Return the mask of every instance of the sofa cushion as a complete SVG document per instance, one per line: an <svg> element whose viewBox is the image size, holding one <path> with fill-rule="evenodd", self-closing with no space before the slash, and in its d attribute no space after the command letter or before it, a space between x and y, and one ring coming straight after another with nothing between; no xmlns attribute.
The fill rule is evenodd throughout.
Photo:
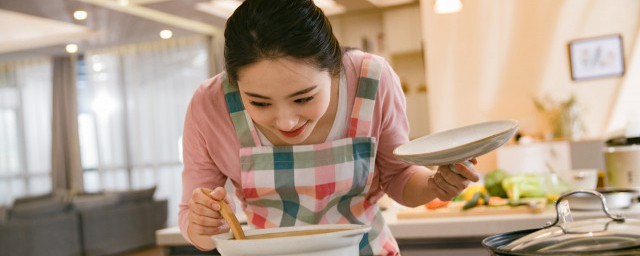
<svg viewBox="0 0 640 256"><path fill-rule="evenodd" d="M48 200L40 200L29 202L23 202L13 206L9 211L9 218L24 218L43 217L65 212L69 208L67 203L66 203L61 200L53 199Z"/></svg>
<svg viewBox="0 0 640 256"><path fill-rule="evenodd" d="M54 197L53 193L46 193L48 194L44 194L29 196L20 197L15 199L13 203L14 206L33 202L38 201L44 201L53 199Z"/></svg>
<svg viewBox="0 0 640 256"><path fill-rule="evenodd" d="M72 203L73 208L79 210L86 210L105 207L115 205L119 202L120 198L117 194L107 193L108 194L103 194L87 195L77 196L73 198Z"/></svg>
<svg viewBox="0 0 640 256"><path fill-rule="evenodd" d="M122 203L133 203L147 201L152 201L154 193L155 193L156 188L155 186L150 188L144 189L126 191L118 192L119 202Z"/></svg>

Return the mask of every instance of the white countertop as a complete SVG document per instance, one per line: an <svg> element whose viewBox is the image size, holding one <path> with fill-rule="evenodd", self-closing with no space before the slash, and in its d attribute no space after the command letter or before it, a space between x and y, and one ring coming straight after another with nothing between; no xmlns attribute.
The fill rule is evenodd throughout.
<svg viewBox="0 0 640 256"><path fill-rule="evenodd" d="M394 212L386 212L385 217L391 231L396 239L418 239L441 238L484 237L507 232L544 227L546 222L555 220L556 216L555 209L550 206L546 211L536 214L510 214L436 218L409 219L397 220ZM597 211L572 211L573 220L579 220L589 218L605 218L605 213L599 210ZM611 211L612 214L618 214L627 217L640 218L640 204L636 204L631 208Z"/></svg>
<svg viewBox="0 0 640 256"><path fill-rule="evenodd" d="M429 218L417 219L408 219L398 220L394 211L385 211L383 214L388 224L391 231L396 239L424 239L447 238L482 237L513 231L543 227L546 222L555 220L555 209L549 208L545 212L537 214L510 214L456 217ZM156 241L159 246L175 246L186 245L189 243L182 237L177 226L156 231ZM590 218L601 218L606 216L602 211L572 211L572 215L575 220ZM614 214L618 214L627 217L640 218L640 204L636 204L629 209L615 210L610 211Z"/></svg>

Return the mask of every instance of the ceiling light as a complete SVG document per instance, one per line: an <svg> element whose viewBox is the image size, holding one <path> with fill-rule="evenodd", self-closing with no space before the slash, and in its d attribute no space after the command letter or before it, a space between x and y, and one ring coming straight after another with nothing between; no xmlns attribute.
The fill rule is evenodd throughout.
<svg viewBox="0 0 640 256"><path fill-rule="evenodd" d="M79 20L84 20L86 19L88 15L86 11L82 10L78 10L73 13L73 15L74 19Z"/></svg>
<svg viewBox="0 0 640 256"><path fill-rule="evenodd" d="M168 39L172 37L173 35L172 31L170 30L161 30L159 34L162 39Z"/></svg>
<svg viewBox="0 0 640 256"><path fill-rule="evenodd" d="M462 4L460 0L436 0L435 4L434 5L434 12L438 14L446 14L459 12L462 8Z"/></svg>
<svg viewBox="0 0 640 256"><path fill-rule="evenodd" d="M208 2L196 3L196 9L200 11L204 12L226 19L228 19L239 6L240 6L241 2L236 0L212 0Z"/></svg>
<svg viewBox="0 0 640 256"><path fill-rule="evenodd" d="M117 0L117 3L120 5L125 6L129 5L129 0Z"/></svg>
<svg viewBox="0 0 640 256"><path fill-rule="evenodd" d="M72 54L77 52L78 50L78 45L76 44L68 44L65 46L65 50L69 53Z"/></svg>
<svg viewBox="0 0 640 256"><path fill-rule="evenodd" d="M325 15L328 16L344 13L347 9L345 7L337 3L333 0L314 0L314 3L320 8L321 8Z"/></svg>

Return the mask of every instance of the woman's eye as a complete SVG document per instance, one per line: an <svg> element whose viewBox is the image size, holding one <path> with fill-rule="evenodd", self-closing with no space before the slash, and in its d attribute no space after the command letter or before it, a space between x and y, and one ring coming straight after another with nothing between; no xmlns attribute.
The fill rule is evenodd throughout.
<svg viewBox="0 0 640 256"><path fill-rule="evenodd" d="M294 102L299 103L301 104L306 103L314 99L314 97L305 97L307 98L303 98L295 100Z"/></svg>
<svg viewBox="0 0 640 256"><path fill-rule="evenodd" d="M252 105L258 107L266 107L270 105L269 103L261 102L257 102L253 101L249 103Z"/></svg>

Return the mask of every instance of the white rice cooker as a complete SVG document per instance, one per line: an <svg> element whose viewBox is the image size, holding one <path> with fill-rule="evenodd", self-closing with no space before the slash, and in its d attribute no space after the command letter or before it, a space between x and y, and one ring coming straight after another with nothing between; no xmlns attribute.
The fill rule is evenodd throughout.
<svg viewBox="0 0 640 256"><path fill-rule="evenodd" d="M615 140L611 140L607 141L607 146L604 153L605 166L607 174L607 186L610 187L627 189L640 190L640 137L634 137L630 138L623 138Z"/></svg>

